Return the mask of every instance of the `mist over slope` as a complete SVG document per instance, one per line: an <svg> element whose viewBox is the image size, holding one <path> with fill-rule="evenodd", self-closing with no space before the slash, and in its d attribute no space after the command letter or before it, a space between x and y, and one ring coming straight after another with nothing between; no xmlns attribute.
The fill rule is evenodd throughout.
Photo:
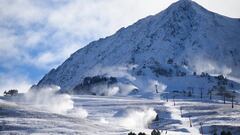
<svg viewBox="0 0 240 135"><path fill-rule="evenodd" d="M57 69L53 69L41 79L37 85L39 87L47 85L55 85L60 86L63 91L74 90L78 93L85 92L89 94L109 95L109 90L111 94L128 94L135 90L139 90L145 93L152 93L155 85L160 83L162 88L160 90L170 89L174 90L179 89L186 89L190 87L201 89L209 89L218 82L212 77L209 79L193 75L194 71L199 75L203 72L210 74L221 74L236 77L240 77L240 46L240 20L226 17L211 12L205 9L196 3L189 0L180 0L158 14L140 20L134 24L126 28L122 28L113 35L93 42L73 54L61 65ZM115 81L111 81L111 77L114 78Z"/></svg>

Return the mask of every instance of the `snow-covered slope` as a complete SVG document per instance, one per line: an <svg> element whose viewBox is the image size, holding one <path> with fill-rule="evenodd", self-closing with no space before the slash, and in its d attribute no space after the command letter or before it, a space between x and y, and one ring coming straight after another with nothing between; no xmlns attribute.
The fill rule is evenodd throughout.
<svg viewBox="0 0 240 135"><path fill-rule="evenodd" d="M203 131L204 135L213 135L215 130L220 135L221 130L231 131L233 135L239 135L240 129L240 105L235 105L235 108L231 108L231 103L224 104L220 102L205 100L201 102L189 99L185 101L183 100L176 100L176 105L173 107L173 101L166 102L166 100L157 98L153 100L129 97L115 97L80 95L75 95L71 97L73 104L72 109L66 108L66 104L61 104L66 101L66 97L59 102L51 102L46 105L48 106L41 106L32 102L16 101L8 99L5 97L0 97L0 123L0 135L12 135L41 134L64 135L68 134L99 135L126 135L131 131L136 133L143 132L150 135L153 128L164 132L161 134L174 135L202 135L200 131ZM45 107L53 109L55 105L59 108L64 108L68 110L67 112L62 114L54 113ZM41 95L33 95L34 98L38 97L39 99L44 100L41 93ZM192 127L189 126L189 116L191 116L192 123ZM52 101L62 95L54 95ZM87 117L82 117L86 110L88 114ZM158 119L153 120L158 113ZM200 124L202 121L202 129ZM46 101L41 103L46 103Z"/></svg>
<svg viewBox="0 0 240 135"><path fill-rule="evenodd" d="M240 20L226 17L210 12L191 0L180 0L169 7L165 10L156 15L147 17L126 28L122 28L113 35L93 42L73 54L61 65L57 69L53 69L40 80L37 86L54 85L60 86L62 90L72 90L82 83L85 77L97 76L97 75L117 78L119 84L113 84L114 89L118 85L119 88L114 90L118 92L122 89L126 89L130 87L142 90L149 89L153 85L161 85L162 89L168 88L173 90L180 89L186 89L190 87L201 89L210 89L217 81L213 78L209 79L198 76L194 76L193 73L201 74L203 72L211 74L221 74L236 77L240 77L240 35Z"/></svg>

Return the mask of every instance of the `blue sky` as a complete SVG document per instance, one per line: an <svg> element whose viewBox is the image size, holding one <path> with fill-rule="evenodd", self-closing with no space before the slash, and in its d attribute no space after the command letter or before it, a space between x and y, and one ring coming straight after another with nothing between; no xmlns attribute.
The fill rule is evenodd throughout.
<svg viewBox="0 0 240 135"><path fill-rule="evenodd" d="M0 0L0 85L0 92L3 90L13 88L17 88L25 92L33 83L37 83L38 80L51 69L56 67L59 65L74 52L78 49L82 48L90 42L99 38L107 36L112 34L120 28L131 24L141 18L158 13L177 0L94 0ZM239 0L227 0L199 0L195 0L199 3L210 10L224 15L236 18L240 18L239 8L240 4Z"/></svg>

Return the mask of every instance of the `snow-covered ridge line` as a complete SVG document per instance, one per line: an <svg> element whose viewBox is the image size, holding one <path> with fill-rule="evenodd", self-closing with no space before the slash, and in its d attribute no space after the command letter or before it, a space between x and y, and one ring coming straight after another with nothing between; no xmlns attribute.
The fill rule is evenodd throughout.
<svg viewBox="0 0 240 135"><path fill-rule="evenodd" d="M184 89L191 87L198 89L204 83L207 87L203 89L207 90L216 84L208 83L208 79L194 77L194 72L199 75L203 72L210 74L219 74L236 77L240 77L240 50L239 46L240 40L240 23L239 19L233 19L216 14L205 9L193 1L187 0L180 0L158 14L140 20L129 27L121 29L113 35L106 38L95 41L83 48L77 51L61 65L56 69L52 70L40 80L37 86L52 85L59 85L63 91L71 91L77 86L83 83L84 78L98 76L113 77L117 78L118 83L131 86L146 94L144 90L153 88L145 87L144 84L148 85L152 81L157 81L166 85L168 89ZM121 91L120 85L116 87Z"/></svg>

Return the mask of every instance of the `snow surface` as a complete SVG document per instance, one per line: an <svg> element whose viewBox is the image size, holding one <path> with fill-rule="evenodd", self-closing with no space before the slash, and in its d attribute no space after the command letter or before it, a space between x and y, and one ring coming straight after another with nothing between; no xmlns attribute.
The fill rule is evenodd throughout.
<svg viewBox="0 0 240 135"><path fill-rule="evenodd" d="M74 103L74 107L70 109L68 107L66 113L54 113L49 110L45 110L40 106L38 106L31 102L15 102L16 100L3 97L0 100L0 134L6 135L13 134L72 134L92 135L94 134L101 135L99 134L114 135L125 135L131 131L136 132L145 132L150 135L151 129L157 128L165 134L167 130L167 135L200 135L200 123L203 122L203 130L204 134L212 134L215 128L219 133L222 129L234 131L234 135L238 135L240 124L240 105L238 104L232 109L230 103L224 104L221 102L206 101L204 102L192 99L186 100L179 99L175 100L175 107L172 98L167 103L166 99L160 99L156 93L156 98L152 99L129 97L124 97L84 96L72 96L71 99ZM192 127L190 125L189 117L191 115ZM154 120L158 113L158 121ZM181 115L180 106L182 109L182 118ZM84 112L87 112L87 117L81 117L86 116ZM59 107L63 107L60 104Z"/></svg>
<svg viewBox="0 0 240 135"><path fill-rule="evenodd" d="M103 135L125 135L131 131L136 132L146 132L148 135L154 129L159 129L163 134L172 135L199 135L203 130L203 134L213 134L214 131L231 130L234 135L239 135L240 123L240 107L239 103L240 87L239 80L240 74L239 70L240 66L240 50L239 46L240 40L240 23L239 19L234 19L222 16L208 11L194 2L187 0L182 0L173 4L165 10L156 15L145 18L126 28L121 29L113 35L93 42L81 49L77 51L61 65L56 69L52 70L39 81L28 93L14 97L0 97L0 134L74 134L91 135L96 134ZM106 78L114 77L118 80L112 84L98 84L87 92L82 94L87 94L92 93L97 95L68 95L87 77L93 77L96 76L103 76ZM228 97L225 105L223 102L223 97L214 92L210 101L209 90L221 83L216 76L221 74L227 77L225 86L227 92L234 92L234 108L231 108L231 99ZM199 75L203 72L207 73L211 75ZM187 96L189 91L192 91L191 96Z"/></svg>
<svg viewBox="0 0 240 135"><path fill-rule="evenodd" d="M172 86L178 89L182 89L182 87L191 87L198 88L201 83L208 80L195 80L199 82L192 86L187 84L182 80L189 80L194 72L200 74L203 72L211 74L222 74L226 76L239 78L240 74L239 70L240 66L240 49L239 45L240 41L240 23L239 19L234 19L222 16L208 11L193 1L187 0L182 0L171 5L170 7L156 15L145 18L126 28L121 29L113 35L93 42L81 49L77 51L61 65L57 69L53 69L38 82L37 86L52 85L57 85L61 87L61 90L66 91L72 90L76 85L80 84L85 77L91 76L102 75L116 77L121 84L122 80L136 87L140 90L144 90L142 82L151 80L161 82L168 87ZM179 81L179 86L167 80L175 80ZM188 77L176 75L182 72L188 75ZM191 85L193 81L187 82ZM171 58L172 62L168 63ZM209 89L203 89L206 91Z"/></svg>

